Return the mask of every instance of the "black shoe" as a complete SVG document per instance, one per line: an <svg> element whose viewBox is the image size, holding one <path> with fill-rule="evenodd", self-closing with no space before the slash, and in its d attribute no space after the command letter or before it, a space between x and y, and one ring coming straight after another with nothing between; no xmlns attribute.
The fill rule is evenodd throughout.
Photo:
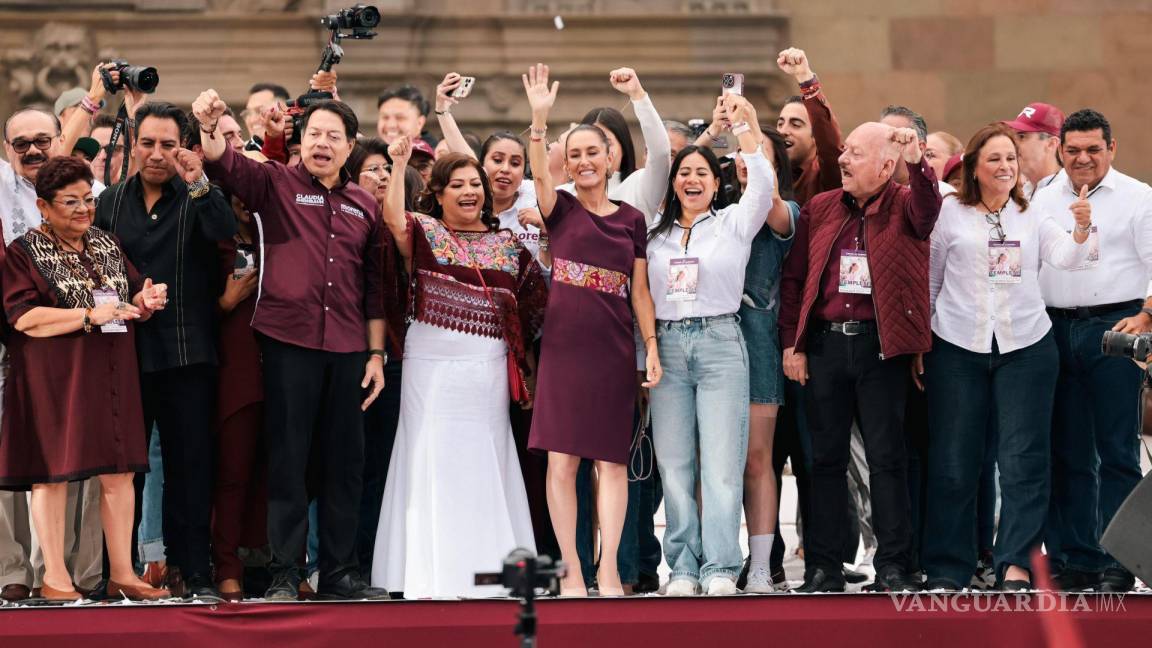
<svg viewBox="0 0 1152 648"><path fill-rule="evenodd" d="M659 591L660 584L658 575L648 574L640 571L637 582L633 587L634 594L641 594L654 593Z"/></svg>
<svg viewBox="0 0 1152 648"><path fill-rule="evenodd" d="M318 600L387 600L391 598L386 589L370 587L356 572L349 571L337 580L332 582L328 582L322 579L318 586L317 596Z"/></svg>
<svg viewBox="0 0 1152 648"><path fill-rule="evenodd" d="M784 591L788 589L788 585L784 568L781 565L776 567L770 567L772 584L779 591Z"/></svg>
<svg viewBox="0 0 1152 648"><path fill-rule="evenodd" d="M271 583L264 595L265 602L294 602L298 600L298 590L301 579L298 570L293 568L273 569Z"/></svg>
<svg viewBox="0 0 1152 648"><path fill-rule="evenodd" d="M1125 593L1130 591L1134 588L1135 582L1135 578L1133 574L1124 569L1112 567L1105 570L1101 576L1098 591L1108 593Z"/></svg>
<svg viewBox="0 0 1152 648"><path fill-rule="evenodd" d="M750 557L746 557L744 560L742 569L737 579L736 584L737 589L743 591L746 586L748 573L750 568Z"/></svg>
<svg viewBox="0 0 1152 648"><path fill-rule="evenodd" d="M799 593L843 592L845 588L845 580L842 572L838 570L830 572L818 567L806 574L804 583L793 591Z"/></svg>
<svg viewBox="0 0 1152 648"><path fill-rule="evenodd" d="M873 583L866 587L864 591L875 592L916 592L920 590L920 582L909 577L904 569L897 565L888 565L879 569Z"/></svg>
<svg viewBox="0 0 1152 648"><path fill-rule="evenodd" d="M848 568L843 568L843 577L846 583L855 584L863 583L868 580L867 574Z"/></svg>
<svg viewBox="0 0 1152 648"><path fill-rule="evenodd" d="M1094 572L1090 572L1066 567L1057 574L1053 575L1053 585L1055 589L1067 592L1077 592L1096 589L1100 586L1101 580L1101 574Z"/></svg>
<svg viewBox="0 0 1152 648"><path fill-rule="evenodd" d="M1029 581L1021 580L1006 580L1001 583L999 588L1001 591L1012 592L1030 591L1034 589L1032 585Z"/></svg>
<svg viewBox="0 0 1152 648"><path fill-rule="evenodd" d="M108 583L108 579L102 578L92 590L88 593L87 598L92 601L101 602L111 600L107 592Z"/></svg>
<svg viewBox="0 0 1152 648"><path fill-rule="evenodd" d="M185 587L183 597L186 600L203 600L216 603L223 602L223 598L219 591L208 577L199 573L195 573L185 576L184 581Z"/></svg>
<svg viewBox="0 0 1152 648"><path fill-rule="evenodd" d="M923 588L924 591L942 590L950 592L958 592L962 589L960 585L949 579L945 578L934 578L927 581Z"/></svg>

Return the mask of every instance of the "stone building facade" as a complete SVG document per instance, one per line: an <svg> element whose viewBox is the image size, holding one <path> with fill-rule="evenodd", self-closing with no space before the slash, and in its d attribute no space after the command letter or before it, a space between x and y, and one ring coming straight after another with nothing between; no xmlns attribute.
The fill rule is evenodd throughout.
<svg viewBox="0 0 1152 648"><path fill-rule="evenodd" d="M463 126L483 132L499 126L521 131L529 119L519 76L530 62L547 61L562 84L554 120L558 124L579 118L592 105L625 107L628 102L609 87L607 71L625 65L636 68L662 115L680 120L708 116L723 72L744 72L749 94L767 120L794 89L791 81L775 69L775 53L790 44L806 49L844 129L876 117L884 104L902 103L924 113L931 130L945 129L963 138L985 123L1014 116L1029 101L1049 101L1067 112L1090 105L1111 118L1120 147L1116 166L1139 177L1152 180L1152 130L1145 127L1152 91L1152 0L682 0L376 0L384 17L374 41L345 42L346 60L337 67L342 95L373 128L376 96L384 87L404 81L415 83L429 95L442 74L452 70L479 78L474 95L456 111ZM350 2L303 0L0 0L0 115L30 103L51 103L58 88L85 85L97 57L117 56L160 68L159 98L187 105L205 87L215 87L232 106L241 106L252 81L276 81L302 93L327 37L317 18ZM562 16L564 28L558 30L553 17Z"/></svg>

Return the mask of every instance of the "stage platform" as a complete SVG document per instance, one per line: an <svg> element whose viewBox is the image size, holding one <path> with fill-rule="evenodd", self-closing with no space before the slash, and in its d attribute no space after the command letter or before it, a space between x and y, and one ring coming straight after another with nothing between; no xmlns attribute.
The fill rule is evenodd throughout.
<svg viewBox="0 0 1152 648"><path fill-rule="evenodd" d="M1043 594L886 595L882 594L779 595L673 599L654 596L621 599L545 600L538 603L540 648L675 647L710 648L842 646L929 646L933 648L1123 646L1147 645L1152 638L1152 594L1107 595ZM334 646L492 648L513 648L520 645L513 632L520 606L511 598L461 601L315 602L288 604L124 604L0 609L0 648L75 646L79 648L122 648L140 646L215 648L259 646L268 648Z"/></svg>

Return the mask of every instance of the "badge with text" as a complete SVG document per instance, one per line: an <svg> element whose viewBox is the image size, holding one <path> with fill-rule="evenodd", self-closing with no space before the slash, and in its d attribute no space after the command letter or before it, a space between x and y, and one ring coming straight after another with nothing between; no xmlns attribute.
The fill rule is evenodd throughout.
<svg viewBox="0 0 1152 648"><path fill-rule="evenodd" d="M1019 241L988 241L988 276L991 283L1005 284L1020 283L1022 274L1021 249Z"/></svg>
<svg viewBox="0 0 1152 648"><path fill-rule="evenodd" d="M839 283L838 292L848 294L872 294L872 281L869 269L867 254L865 250L843 250L840 259Z"/></svg>
<svg viewBox="0 0 1152 648"><path fill-rule="evenodd" d="M1089 227L1088 238L1084 244L1089 248L1085 262L1071 269L1073 270L1080 270L1095 267L1099 264L1100 256L1100 245L1097 225L1093 225Z"/></svg>
<svg viewBox="0 0 1152 648"><path fill-rule="evenodd" d="M106 286L97 288L93 290L93 300L96 307L106 304L117 304L121 301L116 291ZM124 320L112 320L98 327L102 333L124 333L128 330Z"/></svg>
<svg viewBox="0 0 1152 648"><path fill-rule="evenodd" d="M670 302L678 302L695 301L697 293L699 272L699 259L695 257L679 257L670 260L667 289L665 299Z"/></svg>

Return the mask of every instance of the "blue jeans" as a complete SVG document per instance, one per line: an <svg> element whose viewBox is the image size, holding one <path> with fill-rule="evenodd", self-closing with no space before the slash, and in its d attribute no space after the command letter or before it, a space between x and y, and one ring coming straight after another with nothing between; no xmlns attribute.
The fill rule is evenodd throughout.
<svg viewBox="0 0 1152 648"><path fill-rule="evenodd" d="M717 317L657 322L659 356L664 373L661 381L651 392L654 444L664 491L667 522L663 549L671 571L671 578L698 581L706 588L713 577L737 578L743 559L739 540L743 495L743 474L747 454L749 385L747 351L735 314ZM698 507L696 497L697 473L701 483L702 501Z"/></svg>
<svg viewBox="0 0 1152 648"><path fill-rule="evenodd" d="M165 550L162 519L162 512L164 477L163 462L161 456L159 432L153 427L148 451L149 457L149 472L145 477L141 507L142 514L138 532L139 560L143 563L165 560Z"/></svg>
<svg viewBox="0 0 1152 648"><path fill-rule="evenodd" d="M1045 541L1055 567L1094 572L1119 565L1099 545L1100 537L1122 503L1141 479L1139 456L1139 425L1141 370L1128 359L1102 356L1100 338L1120 320L1135 313L1139 306L1085 319L1068 319L1053 315L1053 330L1060 357L1052 431L1052 467L1053 489Z"/></svg>
<svg viewBox="0 0 1152 648"><path fill-rule="evenodd" d="M928 478L922 562L929 578L944 578L959 586L967 586L975 569L979 550L977 506L987 444L997 442L1002 500L1000 524L994 548L997 575L1001 578L1009 565L1031 569L1031 551L1042 543L1050 491L1050 430L1059 356L1051 332L1039 341L1009 353L999 353L994 341L991 353L976 353L934 337L932 352L926 356L926 375L931 427L927 470ZM989 410L996 412L995 426L989 426ZM996 430L998 441L992 438L990 427Z"/></svg>

